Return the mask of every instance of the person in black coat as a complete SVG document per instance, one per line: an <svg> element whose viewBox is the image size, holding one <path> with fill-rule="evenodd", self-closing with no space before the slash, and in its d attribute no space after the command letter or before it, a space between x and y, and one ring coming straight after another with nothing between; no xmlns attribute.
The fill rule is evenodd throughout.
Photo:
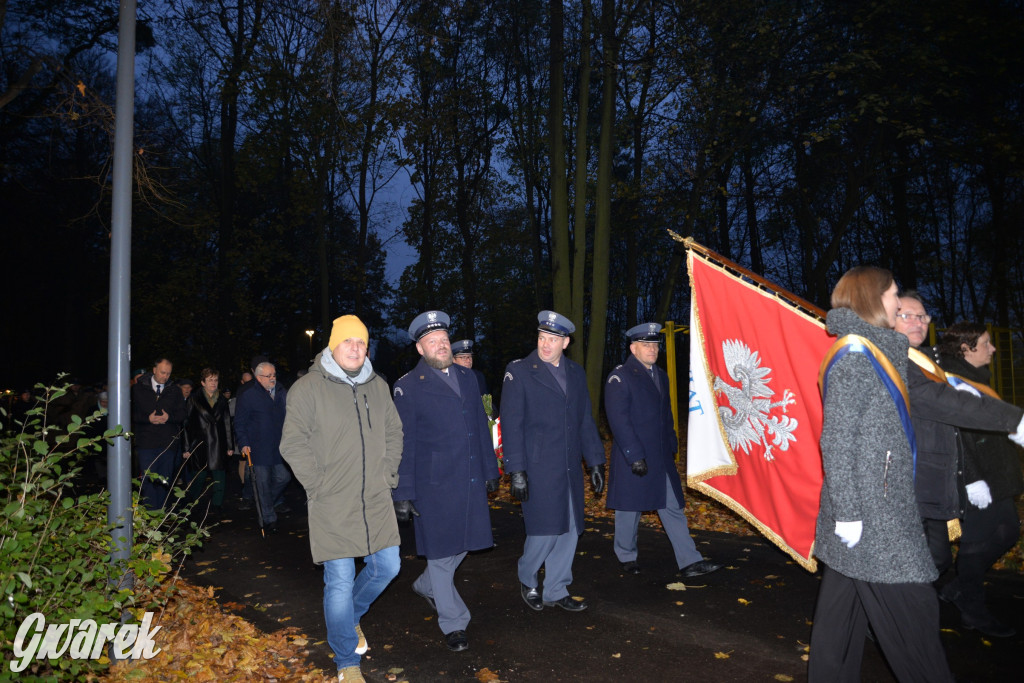
<svg viewBox="0 0 1024 683"><path fill-rule="evenodd" d="M562 355L576 326L557 312L543 311L539 315L537 349L525 358L508 364L503 383L501 414L503 449L513 497L521 501L527 537L518 566L521 595L531 609L542 610L544 606L556 606L569 611L581 611L587 607L585 600L574 600L566 589L572 580L572 562L579 536L584 530L584 506L582 460L586 463L593 491L599 496L604 487L605 452L592 415L592 407L583 367ZM542 596L538 589L538 573L542 566L546 569Z"/></svg>
<svg viewBox="0 0 1024 683"><path fill-rule="evenodd" d="M606 415L614 438L610 465L607 507L615 510L614 550L624 572L640 574L637 544L639 521L644 511L656 510L674 551L677 567L685 579L719 570L723 565L703 559L690 535L684 509L683 493L675 461L678 445L670 405L668 375L657 364L661 325L656 323L643 323L628 330L630 357L610 373L605 384Z"/></svg>
<svg viewBox="0 0 1024 683"><path fill-rule="evenodd" d="M470 370L453 363L448 334L449 317L441 311L427 311L414 319L408 331L421 358L415 368L397 381L394 390L394 402L402 423L404 442L397 486L392 493L399 522L414 521L417 553L426 557L427 566L411 587L437 610L437 621L449 649L460 652L469 648L466 632L471 613L454 585L454 574L468 552L492 547L493 543L487 493L497 491L499 480L498 468L477 383Z"/></svg>
<svg viewBox="0 0 1024 683"><path fill-rule="evenodd" d="M943 587L940 595L958 607L963 625L992 637L1011 637L1016 631L997 619L986 607L984 595L984 575L994 562L1016 544L1021 532L1014 498L1024 492L1024 481L1017 449L1012 442L1020 438L1024 427L1023 420L1016 430L1018 437L1007 440L1005 433L964 430L964 477L967 502L962 521L962 535L956 565L957 577ZM996 350L985 326L978 323L962 322L947 329L939 345L941 364L948 375L959 381L966 391L979 394L991 392L989 364Z"/></svg>
<svg viewBox="0 0 1024 683"><path fill-rule="evenodd" d="M140 473L142 477L141 498L148 507L155 510L163 507L168 497L180 456L186 408L180 388L169 380L172 370L172 364L167 358L161 357L155 363L151 372L143 374L131 388L132 431Z"/></svg>
<svg viewBox="0 0 1024 683"><path fill-rule="evenodd" d="M911 418L917 442L917 460L915 492L931 555L940 575L950 568L953 562L948 530L948 521L963 517L966 498L959 493L963 487L964 459L962 428L1012 432L1024 416L1024 411L1014 405L983 395L978 396L957 390L944 379L945 372L937 363L937 352L924 344L931 319L919 295L912 290L901 293L895 329L909 338L911 348L907 376L907 384L911 405Z"/></svg>
<svg viewBox="0 0 1024 683"><path fill-rule="evenodd" d="M192 393L189 399L189 408L186 422L184 455L192 484L190 489L194 495L203 491L209 478L213 478L212 505L219 510L223 503L226 481L226 468L235 450L228 402L219 391L219 371L205 367L200 374L200 390Z"/></svg>

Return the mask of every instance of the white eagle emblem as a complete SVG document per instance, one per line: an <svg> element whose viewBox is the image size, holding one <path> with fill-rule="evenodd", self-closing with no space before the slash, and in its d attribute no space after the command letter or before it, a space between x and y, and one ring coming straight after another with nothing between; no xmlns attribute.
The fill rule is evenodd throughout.
<svg viewBox="0 0 1024 683"><path fill-rule="evenodd" d="M394 396L404 396L404 392L401 387L396 387L394 390Z"/></svg>
<svg viewBox="0 0 1024 683"><path fill-rule="evenodd" d="M740 383L738 387L723 381L721 377L715 376L713 388L716 394L724 394L730 405L719 407L719 414L731 447L740 449L749 455L751 447L758 443L765 447L764 458L769 461L774 460L773 445L783 451L788 450L790 441L797 441L793 433L799 424L797 420L785 414L789 405L795 404L795 395L788 389L784 390L781 402L770 401L775 393L769 386L771 368L760 367L759 352L750 350L741 340L725 340L722 345L723 355L730 378ZM775 408L781 408L781 415L770 415Z"/></svg>
<svg viewBox="0 0 1024 683"><path fill-rule="evenodd" d="M432 323L436 322L437 318L437 313L433 311L427 313L427 318L430 323Z"/></svg>
<svg viewBox="0 0 1024 683"><path fill-rule="evenodd" d="M553 312L549 312L548 317L549 322L555 322L556 320L556 314Z"/></svg>

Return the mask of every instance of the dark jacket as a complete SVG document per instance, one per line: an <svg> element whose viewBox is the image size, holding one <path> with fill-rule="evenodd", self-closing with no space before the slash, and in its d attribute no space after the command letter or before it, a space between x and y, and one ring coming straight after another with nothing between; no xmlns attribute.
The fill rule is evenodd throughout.
<svg viewBox="0 0 1024 683"><path fill-rule="evenodd" d="M165 449L172 445L171 451L177 453L183 438L183 428L186 415L186 405L180 387L173 383L165 384L158 398L152 386L152 372L143 375L131 388L131 403L132 429L136 449ZM162 424L151 424L148 416L156 411L168 414L169 420Z"/></svg>
<svg viewBox="0 0 1024 683"><path fill-rule="evenodd" d="M1024 492L1024 476L1021 469L1018 448L1007 438L1007 434L1016 431L1022 411L1008 404L1003 404L1007 408L1012 408L1013 412L996 431L962 430L965 450L964 484L969 484L982 479L988 484L993 500L1012 498ZM942 356L942 367L948 373L955 374L980 384L988 385L991 379L989 367L975 367L961 358ZM986 399L995 404L994 399Z"/></svg>
<svg viewBox="0 0 1024 683"><path fill-rule="evenodd" d="M867 356L851 352L832 365L824 399L824 419L821 440L824 474L815 539L815 554L832 569L850 578L877 583L931 582L938 576L926 540L914 493L914 462L909 442L893 400ZM892 364L905 384L909 342L903 334L869 325L848 308L835 308L827 314L828 333L838 336L857 334L873 342ZM836 521L862 521L863 531L859 543L848 549L834 532Z"/></svg>
<svg viewBox="0 0 1024 683"><path fill-rule="evenodd" d="M318 564L334 559L366 556L388 547L400 545L400 537L391 496L392 489L398 484L403 438L401 421L386 383L374 373L369 359L364 362L364 373L352 380L341 379L341 369L333 364L334 373L326 369L320 354L316 357L308 373L294 384L288 398L287 417L281 443L282 453L307 494L309 533L313 561Z"/></svg>
<svg viewBox="0 0 1024 683"><path fill-rule="evenodd" d="M184 451L191 453L188 463L195 471L205 466L210 470L225 470L228 460L228 451L234 449L231 421L227 400L219 393L212 408L202 388L197 391L193 391L188 400L189 408L186 422Z"/></svg>
<svg viewBox="0 0 1024 683"><path fill-rule="evenodd" d="M667 475L678 505L683 506L683 494L675 461L677 442L669 399L669 383L667 374L659 367L652 368L659 378L660 389L655 385L642 362L631 356L610 374L605 384L605 410L613 438L608 485L607 507L619 510L642 511L663 509L667 506L665 479ZM636 476L631 469L632 463L644 458L649 469L645 476Z"/></svg>
<svg viewBox="0 0 1024 683"><path fill-rule="evenodd" d="M563 391L535 349L528 357L507 364L502 391L501 422L503 449L507 472L527 471L529 496L522 506L527 535L557 535L569 532L568 503L572 504L576 533L581 534L584 527L582 458L590 468L605 463L605 451L593 419L584 368L563 355L560 362L565 364L567 393Z"/></svg>
<svg viewBox="0 0 1024 683"><path fill-rule="evenodd" d="M1007 446L1012 446L1005 434L1014 431L1024 412L1015 406L986 396L978 397L927 377L912 361L908 366L907 385L911 401L911 412L918 449L917 471L915 485L916 494L922 518L946 520L962 517L965 499L960 493L964 485L964 464L963 439L960 427L1000 431ZM921 351L933 358L934 351L924 346Z"/></svg>
<svg viewBox="0 0 1024 683"><path fill-rule="evenodd" d="M246 392L240 397L236 406L235 427L236 443L239 450L247 446L252 450L250 456L254 466L268 467L277 465L283 462L280 450L280 445L286 410L286 390L279 383L275 390L275 396L272 400L269 392L260 385Z"/></svg>
<svg viewBox="0 0 1024 683"><path fill-rule="evenodd" d="M485 481L499 478L498 469L487 421L473 371L454 364L448 368L458 382L460 396L421 358L415 368L397 381L393 393L395 405L401 418L404 440L398 487L391 493L394 500L413 500L420 517L413 517L417 552L429 559L449 557L466 551L490 548L493 544Z"/></svg>

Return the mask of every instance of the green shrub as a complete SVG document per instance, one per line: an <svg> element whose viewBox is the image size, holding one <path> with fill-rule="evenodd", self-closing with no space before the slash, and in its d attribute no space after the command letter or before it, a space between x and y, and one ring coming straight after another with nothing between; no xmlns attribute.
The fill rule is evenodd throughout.
<svg viewBox="0 0 1024 683"><path fill-rule="evenodd" d="M173 586L172 569L209 534L188 518L192 506L182 505L184 492L176 487L170 510L154 512L139 504L138 478L133 478L133 516L134 536L127 562L112 561L111 527L107 522L108 490L77 494L83 459L100 451L109 441L130 436L120 428L97 433L106 417L98 412L84 420L75 415L65 429L47 423L47 408L69 388L38 385L39 401L28 413L24 426L10 424L4 411L0 455L0 585L0 619L4 657L0 680L85 680L94 677L110 664L107 658L76 660L68 656L50 660L34 660L21 674L11 671L15 636L24 619L39 611L49 624L67 624L72 619L91 619L98 623L137 622L145 610L157 607L168 598Z"/></svg>

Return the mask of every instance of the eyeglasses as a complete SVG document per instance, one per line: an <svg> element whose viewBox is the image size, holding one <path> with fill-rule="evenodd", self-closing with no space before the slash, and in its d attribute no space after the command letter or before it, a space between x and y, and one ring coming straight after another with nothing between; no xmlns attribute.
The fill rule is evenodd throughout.
<svg viewBox="0 0 1024 683"><path fill-rule="evenodd" d="M929 324L933 318L928 314L919 314L901 313L897 313L896 317L906 322L910 322L917 321L923 324Z"/></svg>
<svg viewBox="0 0 1024 683"><path fill-rule="evenodd" d="M274 374L258 375L258 377L268 378L272 379L276 378L276 373Z"/></svg>

